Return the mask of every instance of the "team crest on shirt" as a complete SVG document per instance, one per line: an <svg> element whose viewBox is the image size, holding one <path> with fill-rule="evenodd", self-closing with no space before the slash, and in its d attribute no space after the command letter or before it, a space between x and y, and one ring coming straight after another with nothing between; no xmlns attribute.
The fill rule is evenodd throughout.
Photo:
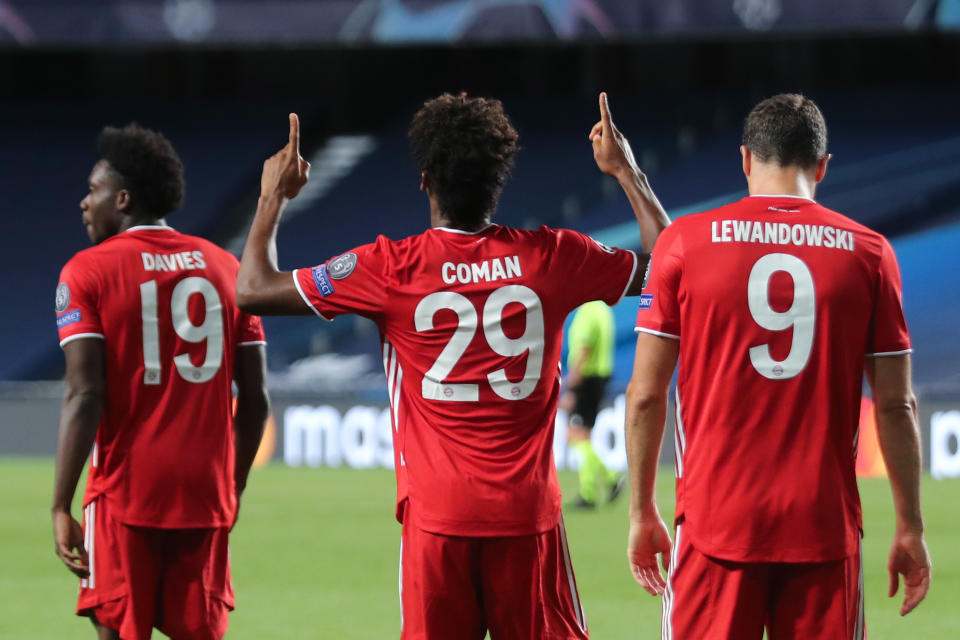
<svg viewBox="0 0 960 640"><path fill-rule="evenodd" d="M68 285L62 282L58 284L56 289L55 302L55 307L56 313L62 313L68 309L70 301L70 291Z"/></svg>
<svg viewBox="0 0 960 640"><path fill-rule="evenodd" d="M345 278L351 274L355 268L358 258L355 253L349 252L329 261L327 267L327 271L330 278L339 280Z"/></svg>
<svg viewBox="0 0 960 640"><path fill-rule="evenodd" d="M616 250L602 243L591 237L591 240L600 248L607 253L614 254Z"/></svg>
<svg viewBox="0 0 960 640"><path fill-rule="evenodd" d="M651 308L653 303L654 295L652 294L641 294L639 302L639 310L647 310Z"/></svg>

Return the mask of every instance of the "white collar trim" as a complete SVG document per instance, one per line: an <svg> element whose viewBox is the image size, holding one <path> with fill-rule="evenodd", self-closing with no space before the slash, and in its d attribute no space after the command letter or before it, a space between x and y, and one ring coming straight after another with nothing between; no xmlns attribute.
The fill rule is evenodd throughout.
<svg viewBox="0 0 960 640"><path fill-rule="evenodd" d="M124 231L127 232L141 230L167 230L174 231L175 229L167 225L136 225Z"/></svg>
<svg viewBox="0 0 960 640"><path fill-rule="evenodd" d="M800 199L815 203L815 200L801 196L796 195L782 194L777 195L771 194L751 194L747 197L777 198L785 198Z"/></svg>
<svg viewBox="0 0 960 640"><path fill-rule="evenodd" d="M476 231L467 231L463 230L444 227L434 227L433 229L446 232L451 233L466 235L476 235L484 232L488 230L492 227L496 226L493 222L483 228Z"/></svg>

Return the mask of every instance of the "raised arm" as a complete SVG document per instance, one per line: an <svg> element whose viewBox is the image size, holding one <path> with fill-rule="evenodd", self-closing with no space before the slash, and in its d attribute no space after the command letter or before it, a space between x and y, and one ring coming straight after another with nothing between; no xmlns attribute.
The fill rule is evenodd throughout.
<svg viewBox="0 0 960 640"><path fill-rule="evenodd" d="M62 400L55 468L55 486L51 511L56 552L67 568L81 578L89 576L89 561L80 524L71 514L72 502L84 464L93 446L103 407L105 383L105 357L103 340L96 338L79 338L64 345L66 365L65 388Z"/></svg>
<svg viewBox="0 0 960 640"><path fill-rule="evenodd" d="M641 248L644 255L638 256L641 262L626 295L636 295L640 293L650 253L661 231L670 223L670 219L653 191L645 174L639 169L628 141L613 123L606 93L601 93L599 100L601 120L594 125L589 135L597 165L606 174L617 179L628 198L637 220L641 235Z"/></svg>
<svg viewBox="0 0 960 640"><path fill-rule="evenodd" d="M287 145L264 163L261 181L261 192L256 213L242 255L237 281L236 302L243 311L258 315L308 315L313 313L298 293L291 274L278 269L276 237L280 219L290 199L295 197L308 180L310 165L300 156L299 145L300 134L298 116L291 113L289 117L289 139Z"/></svg>
<svg viewBox="0 0 960 640"><path fill-rule="evenodd" d="M904 582L904 600L900 610L900 615L906 615L924 599L930 587L931 559L923 536L924 528L920 499L921 454L917 412L917 402L912 390L910 354L867 357L865 371L872 390L876 413L878 438L892 490L896 516L896 528L888 561L889 583L888 595L892 597L897 593L900 574Z"/></svg>
<svg viewBox="0 0 960 640"><path fill-rule="evenodd" d="M679 352L679 341L640 332L638 336L633 372L626 396L625 437L631 490L627 557L634 579L650 593L656 595L663 594L666 584L657 564L657 554L667 570L671 546L669 532L659 513L655 499L655 482L666 419L668 389Z"/></svg>

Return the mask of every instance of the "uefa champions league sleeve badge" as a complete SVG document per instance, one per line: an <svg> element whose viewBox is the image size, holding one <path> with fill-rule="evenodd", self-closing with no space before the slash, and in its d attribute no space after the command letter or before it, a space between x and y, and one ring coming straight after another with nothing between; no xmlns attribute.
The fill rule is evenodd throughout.
<svg viewBox="0 0 960 640"><path fill-rule="evenodd" d="M68 309L70 301L70 291L68 285L62 282L57 287L55 297L55 309L56 313L62 313Z"/></svg>

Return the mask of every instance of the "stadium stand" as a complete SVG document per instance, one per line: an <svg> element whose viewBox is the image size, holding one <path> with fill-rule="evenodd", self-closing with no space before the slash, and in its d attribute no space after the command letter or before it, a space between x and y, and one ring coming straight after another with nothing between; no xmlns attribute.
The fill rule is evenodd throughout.
<svg viewBox="0 0 960 640"><path fill-rule="evenodd" d="M276 121L283 108L263 102L166 106L133 101L128 104L4 104L0 129L6 141L0 154L11 188L6 190L8 228L1 257L4 273L18 273L4 282L3 291L15 311L0 319L4 343L0 379L51 378L59 376L63 365L53 340L51 300L58 268L75 250L87 246L77 207L94 153L92 138L102 124L136 120L166 131L185 160L188 185L187 204L170 222L184 231L206 235L237 250L255 201L260 163L279 143ZM916 381L919 388L960 387L955 364L960 358L960 345L936 339L960 310L960 298L943 287L943 280L960 266L952 249L960 240L960 130L949 114L960 112L959 94L921 90L896 93L833 92L817 96L831 125L832 168L818 195L821 202L891 236L904 274L905 305L915 342ZM503 98L521 134L521 151L495 220L524 228L544 224L578 228L611 245L638 246L639 236L619 189L595 169L585 135L596 118L593 97L560 96ZM321 143L310 149L312 161L334 163L322 191L285 221L280 232L282 268L313 264L383 234L396 239L422 230L427 224L426 201L417 189L419 176L406 148L405 130L416 103L397 106L388 125L350 140L357 149L333 153ZM745 195L737 151L741 115L756 96L713 93L674 95L669 102L644 95L614 97L614 117L633 142L635 152L672 217L708 208ZM368 354L377 363L375 331L368 321L346 318L325 325L313 318L267 319L271 368L277 371L312 353ZM619 332L614 388L625 385L633 355L633 300L616 307ZM306 111L303 120L306 133L325 128ZM46 128L28 130L22 122L46 121Z"/></svg>

